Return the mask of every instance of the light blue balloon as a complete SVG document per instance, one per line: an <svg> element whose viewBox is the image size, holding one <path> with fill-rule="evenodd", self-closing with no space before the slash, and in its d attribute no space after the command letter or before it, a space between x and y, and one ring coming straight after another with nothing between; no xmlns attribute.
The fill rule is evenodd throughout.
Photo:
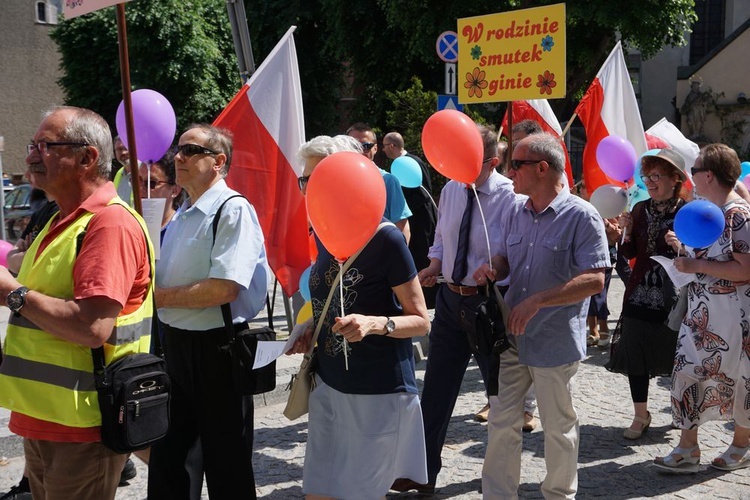
<svg viewBox="0 0 750 500"><path fill-rule="evenodd" d="M744 179L746 175L750 174L750 161L746 161L741 163L741 172L740 179Z"/></svg>
<svg viewBox="0 0 750 500"><path fill-rule="evenodd" d="M391 168L391 173L396 176L402 186L409 188L418 188L422 183L422 171L417 161L410 157L406 156L401 156L393 161Z"/></svg>
<svg viewBox="0 0 750 500"><path fill-rule="evenodd" d="M309 286L309 281L310 277L311 267L309 267L301 274L299 282L299 291L302 296L306 302L311 300L311 294Z"/></svg>
<svg viewBox="0 0 750 500"><path fill-rule="evenodd" d="M650 197L646 189L642 188L638 186L632 186L629 190L628 197L629 195L629 210L633 210L632 209L636 203L649 199Z"/></svg>

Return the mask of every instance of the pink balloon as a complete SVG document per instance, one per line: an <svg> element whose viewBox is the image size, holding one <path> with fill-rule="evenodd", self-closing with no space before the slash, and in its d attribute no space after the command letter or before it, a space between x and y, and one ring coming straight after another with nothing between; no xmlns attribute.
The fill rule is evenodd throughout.
<svg viewBox="0 0 750 500"><path fill-rule="evenodd" d="M173 107L165 97L156 91L145 89L140 89L131 93L135 136L138 160L152 162L158 161L167 151L173 143L176 131L176 117ZM118 108L116 116L116 125L117 131L126 147L130 148L126 126L124 101L122 101Z"/></svg>
<svg viewBox="0 0 750 500"><path fill-rule="evenodd" d="M423 127L422 136L422 144L424 153L430 164L442 174L449 178L459 182L470 184L474 182L479 175L482 165L484 149L481 134L472 119L465 114L456 110L441 110L430 116Z"/></svg>
<svg viewBox="0 0 750 500"><path fill-rule="evenodd" d="M13 248L13 244L3 240L0 240L0 265L7 268L7 255L9 251Z"/></svg>
<svg viewBox="0 0 750 500"><path fill-rule="evenodd" d="M743 184L749 189L750 189L750 174L748 174L744 176L742 180Z"/></svg>
<svg viewBox="0 0 750 500"><path fill-rule="evenodd" d="M601 140L596 149L596 159L603 172L612 179L623 182L630 180L633 176L638 157L634 148L630 142L619 136L611 135Z"/></svg>

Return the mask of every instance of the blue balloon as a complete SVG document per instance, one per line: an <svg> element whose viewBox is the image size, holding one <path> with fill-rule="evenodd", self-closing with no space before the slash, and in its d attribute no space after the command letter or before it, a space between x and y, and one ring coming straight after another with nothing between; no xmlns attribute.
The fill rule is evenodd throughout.
<svg viewBox="0 0 750 500"><path fill-rule="evenodd" d="M391 168L391 173L396 176L402 186L409 188L418 188L422 183L422 171L417 161L410 157L406 156L401 156L393 161Z"/></svg>
<svg viewBox="0 0 750 500"><path fill-rule="evenodd" d="M650 197L647 190L639 187L640 186L634 186L629 189L628 197L629 195L629 210L633 210L632 209L636 203L649 199Z"/></svg>
<svg viewBox="0 0 750 500"><path fill-rule="evenodd" d="M311 294L309 286L309 282L311 269L311 266L304 271L300 277L299 284L299 291L302 296L306 302L311 300Z"/></svg>
<svg viewBox="0 0 750 500"><path fill-rule="evenodd" d="M705 200L696 200L687 204L678 211L674 221L674 230L679 240L686 245L695 248L704 248L708 247L718 240L725 228L725 220L721 209L713 203Z"/></svg>
<svg viewBox="0 0 750 500"><path fill-rule="evenodd" d="M750 161L746 161L741 163L741 172L740 179L744 179L746 175L750 174Z"/></svg>

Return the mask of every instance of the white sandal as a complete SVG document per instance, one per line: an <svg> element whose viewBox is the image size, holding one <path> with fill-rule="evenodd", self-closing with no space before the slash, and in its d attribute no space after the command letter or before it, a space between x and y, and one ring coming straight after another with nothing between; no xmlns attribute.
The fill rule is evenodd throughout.
<svg viewBox="0 0 750 500"><path fill-rule="evenodd" d="M700 452L699 445L696 445L690 448L675 447L666 457L656 457L653 462L656 467L676 473L693 473L699 471L700 456L693 456L693 453L697 451Z"/></svg>
<svg viewBox="0 0 750 500"><path fill-rule="evenodd" d="M728 471L732 471L748 467L750 467L750 457L747 456L750 447L745 447L743 448L730 445L727 450L711 462L711 466L719 470ZM740 460L735 460L732 455L740 456Z"/></svg>

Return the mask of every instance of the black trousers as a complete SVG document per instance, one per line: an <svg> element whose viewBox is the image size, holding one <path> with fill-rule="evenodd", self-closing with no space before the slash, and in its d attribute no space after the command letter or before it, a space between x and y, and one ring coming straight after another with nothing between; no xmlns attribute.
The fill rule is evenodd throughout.
<svg viewBox="0 0 750 500"><path fill-rule="evenodd" d="M438 290L435 316L429 336L429 350L421 402L425 432L428 478L428 482L434 485L438 474L442 466L441 453L454 407L462 385L464 375L472 355L467 337L459 324L459 308L462 297L458 294L449 290L447 286L441 285ZM490 363L489 356L474 355L483 379L486 390L489 390L489 379ZM497 370L494 375L497 380Z"/></svg>
<svg viewBox="0 0 750 500"><path fill-rule="evenodd" d="M148 498L158 500L187 500L191 498L191 478L200 477L204 471L211 500L256 499L255 484L251 461L252 453L252 424L253 416L252 397L243 397L234 392L228 355L218 350L225 335L223 328L206 331L186 331L164 325L164 351L172 386L170 410L170 426L167 435L153 446L149 465ZM199 439L202 452L202 471L192 470L197 467L194 460L188 460L190 452Z"/></svg>

